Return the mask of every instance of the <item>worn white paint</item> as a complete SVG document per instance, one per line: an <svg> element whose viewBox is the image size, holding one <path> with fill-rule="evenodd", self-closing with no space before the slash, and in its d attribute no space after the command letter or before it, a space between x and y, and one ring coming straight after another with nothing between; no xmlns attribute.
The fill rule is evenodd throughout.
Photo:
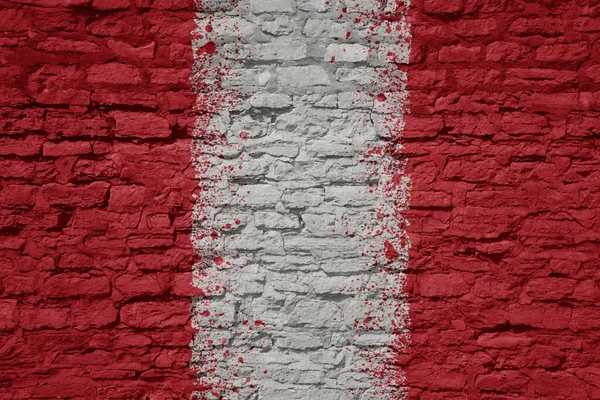
<svg viewBox="0 0 600 400"><path fill-rule="evenodd" d="M401 152L399 139L406 100L405 75L391 62L408 62L409 42L408 28L403 18L391 23L380 16L393 8L380 0L349 2L317 0L243 0L228 8L225 1L199 5L195 49L215 50L197 54L195 67L199 109L207 111L199 117L193 151L201 189L197 202L193 241L203 261L196 265L194 283L209 297L195 299L193 322L200 329L193 346L200 384L212 389L197 392L206 398L245 399L404 399L401 371L391 365L393 355L402 349L408 309L402 290L409 245L402 213L408 206L410 180L404 173L405 159L393 155Z"/></svg>

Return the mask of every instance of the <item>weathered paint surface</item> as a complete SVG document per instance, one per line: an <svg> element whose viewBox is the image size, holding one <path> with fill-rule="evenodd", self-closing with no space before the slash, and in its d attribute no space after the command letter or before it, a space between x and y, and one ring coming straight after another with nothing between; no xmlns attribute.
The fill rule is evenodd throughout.
<svg viewBox="0 0 600 400"><path fill-rule="evenodd" d="M195 34L195 79L200 113L193 148L194 160L201 182L192 238L203 260L196 265L194 284L205 294L195 299L193 320L199 331L195 341L193 366L199 371L200 397L288 399L381 399L404 398L403 375L396 365L396 356L407 344L407 304L402 290L409 245L402 213L408 206L410 181L404 170L406 163L400 143L406 101L405 76L398 66L408 61L410 40L404 3L367 2L281 1L254 0L231 3L200 4Z"/></svg>

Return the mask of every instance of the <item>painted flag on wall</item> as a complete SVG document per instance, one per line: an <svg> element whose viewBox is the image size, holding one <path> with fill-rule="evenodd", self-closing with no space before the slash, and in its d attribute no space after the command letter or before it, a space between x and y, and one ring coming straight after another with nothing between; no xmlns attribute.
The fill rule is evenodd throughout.
<svg viewBox="0 0 600 400"><path fill-rule="evenodd" d="M598 115L600 111L600 7L595 0L410 0L201 0L0 0L0 399L399 399L600 399L598 283Z"/></svg>

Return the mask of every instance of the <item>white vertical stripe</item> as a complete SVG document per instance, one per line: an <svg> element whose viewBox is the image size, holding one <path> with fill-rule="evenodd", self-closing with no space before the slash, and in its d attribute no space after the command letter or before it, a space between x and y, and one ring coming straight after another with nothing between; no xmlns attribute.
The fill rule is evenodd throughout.
<svg viewBox="0 0 600 400"><path fill-rule="evenodd" d="M193 321L200 330L195 341L193 367L198 370L201 398L250 399L403 399L402 374L393 363L406 338L407 306L402 289L409 244L401 211L406 210L410 185L399 141L406 98L405 77L396 64L408 62L409 36L405 20L405 3L379 0L360 1L290 0L244 0L228 7L227 2L200 5L195 36L195 81L200 112L194 143L194 162L202 183L195 216L193 240L202 260L195 268L195 283L207 296L195 300Z"/></svg>

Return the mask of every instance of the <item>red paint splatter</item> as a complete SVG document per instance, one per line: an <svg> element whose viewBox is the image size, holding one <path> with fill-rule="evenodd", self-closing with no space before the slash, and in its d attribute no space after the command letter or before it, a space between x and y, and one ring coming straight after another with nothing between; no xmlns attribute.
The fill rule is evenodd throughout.
<svg viewBox="0 0 600 400"><path fill-rule="evenodd" d="M385 256L388 260L393 261L399 258L400 254L396 251L394 247L389 241L385 241L384 243L385 251Z"/></svg>
<svg viewBox="0 0 600 400"><path fill-rule="evenodd" d="M197 49L197 53L200 54L204 54L213 55L217 53L217 47L215 43L213 42L208 42L208 43L201 47Z"/></svg>

